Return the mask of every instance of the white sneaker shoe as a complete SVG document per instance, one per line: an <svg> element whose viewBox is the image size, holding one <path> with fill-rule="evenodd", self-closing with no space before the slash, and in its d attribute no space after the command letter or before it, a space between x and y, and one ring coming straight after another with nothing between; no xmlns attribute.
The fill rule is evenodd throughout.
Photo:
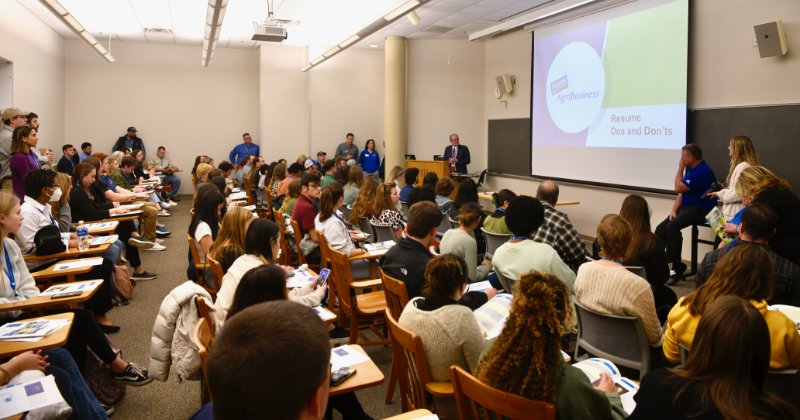
<svg viewBox="0 0 800 420"><path fill-rule="evenodd" d="M163 244L165 241L162 239L157 239L159 238L155 239L154 243L159 244Z"/></svg>
<svg viewBox="0 0 800 420"><path fill-rule="evenodd" d="M172 206L167 202L161 201L160 203L159 201L159 206L160 206L162 210L167 210L171 208Z"/></svg>
<svg viewBox="0 0 800 420"><path fill-rule="evenodd" d="M171 207L177 206L178 204L178 203L172 200L169 200L168 202Z"/></svg>
<svg viewBox="0 0 800 420"><path fill-rule="evenodd" d="M171 216L171 214L165 210L160 210L157 214L158 216L163 217L167 217Z"/></svg>
<svg viewBox="0 0 800 420"><path fill-rule="evenodd" d="M166 248L165 246L158 243L154 243L153 245L154 246L145 250L152 251L162 251L166 250Z"/></svg>

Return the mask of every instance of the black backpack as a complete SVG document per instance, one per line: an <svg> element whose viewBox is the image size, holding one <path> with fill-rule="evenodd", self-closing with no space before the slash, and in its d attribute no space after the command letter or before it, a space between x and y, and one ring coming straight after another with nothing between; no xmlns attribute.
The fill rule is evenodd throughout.
<svg viewBox="0 0 800 420"><path fill-rule="evenodd" d="M48 224L37 231L34 237L35 254L38 256L50 255L62 252L67 249L61 239L60 230L54 225Z"/></svg>

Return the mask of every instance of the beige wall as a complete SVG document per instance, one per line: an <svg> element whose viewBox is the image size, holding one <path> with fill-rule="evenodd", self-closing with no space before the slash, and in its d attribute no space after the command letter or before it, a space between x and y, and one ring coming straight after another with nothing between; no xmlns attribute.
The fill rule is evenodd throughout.
<svg viewBox="0 0 800 420"><path fill-rule="evenodd" d="M484 50L482 41L470 43L464 40L408 40L408 137L407 151L422 160L432 159L433 154L442 154L449 141L449 135L454 132L459 134L462 143L469 147L471 154L470 171L484 166L486 149L486 129L482 88L484 75Z"/></svg>
<svg viewBox="0 0 800 420"><path fill-rule="evenodd" d="M116 43L111 47L116 63L108 63L78 40L66 40L66 123L65 140L77 147L84 141L92 142L95 151L109 152L115 140L133 124L138 130L151 156L160 144L167 148L167 153L183 171L180 175L184 183L183 194L191 191L190 172L196 155L205 154L214 157L217 163L226 158L233 146L240 142L243 131L258 133L259 111L258 51L243 49L218 49L210 67L200 66L200 47Z"/></svg>
<svg viewBox="0 0 800 420"><path fill-rule="evenodd" d="M41 129L39 146L52 148L59 151L64 138L64 97L65 93L64 72L64 39L58 34L15 1L0 1L0 57L13 62L13 104L23 109L35 112L40 116Z"/></svg>

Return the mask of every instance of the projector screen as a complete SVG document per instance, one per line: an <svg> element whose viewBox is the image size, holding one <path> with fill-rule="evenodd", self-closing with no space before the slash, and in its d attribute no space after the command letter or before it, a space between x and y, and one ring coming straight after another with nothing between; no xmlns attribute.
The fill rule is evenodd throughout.
<svg viewBox="0 0 800 420"><path fill-rule="evenodd" d="M688 0L639 0L593 14L534 30L533 39L531 129L532 137L531 174L535 176L658 190L672 190L682 146L686 144L686 120L688 33Z"/></svg>

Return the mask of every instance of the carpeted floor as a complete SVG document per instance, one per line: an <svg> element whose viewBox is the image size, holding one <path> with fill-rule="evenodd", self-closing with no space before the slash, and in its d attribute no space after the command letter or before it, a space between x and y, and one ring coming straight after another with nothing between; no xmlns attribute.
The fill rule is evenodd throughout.
<svg viewBox="0 0 800 420"><path fill-rule="evenodd" d="M149 364L149 350L152 328L162 300L172 289L186 280L187 255L188 249L186 234L190 220L189 212L191 198L187 196L182 199L177 207L171 209L172 216L159 219L174 233L165 241L166 251L141 251L144 269L158 273L158 279L138 282L131 305L114 308L109 314L110 318L122 328L121 332L110 336L115 346L122 349L124 358L144 366ZM200 383L196 381L179 382L172 371L167 382L154 381L142 387L128 387L126 396L115 407L114 419L187 419L200 407ZM382 418L400 413L398 392L396 390L393 404L385 405L384 400L390 368L391 352L389 347L366 347L367 352L384 373L386 379L384 385L357 392L358 397L368 414L375 418Z"/></svg>
<svg viewBox="0 0 800 420"><path fill-rule="evenodd" d="M109 314L113 321L122 327L121 333L110 335L114 345L122 350L125 359L147 367L149 360L149 348L153 324L162 300L172 289L186 280L187 252L186 234L190 220L188 211L191 201L190 197L184 197L178 206L170 210L173 216L159 220L174 232L166 241L167 251L141 251L142 259L146 270L155 272L160 276L156 280L139 282L131 305L116 308ZM179 382L172 372L167 382L154 381L143 387L129 387L125 398L115 406L117 419L187 419L200 407L200 383L196 381ZM372 346L366 348L369 355L384 373L385 379L383 385L356 392L367 414L375 418L383 418L400 413L399 391L395 391L393 403L388 405L383 403L388 383L391 355L390 347ZM686 280L673 288L680 297L695 289L692 281ZM334 418L342 418L336 414Z"/></svg>

